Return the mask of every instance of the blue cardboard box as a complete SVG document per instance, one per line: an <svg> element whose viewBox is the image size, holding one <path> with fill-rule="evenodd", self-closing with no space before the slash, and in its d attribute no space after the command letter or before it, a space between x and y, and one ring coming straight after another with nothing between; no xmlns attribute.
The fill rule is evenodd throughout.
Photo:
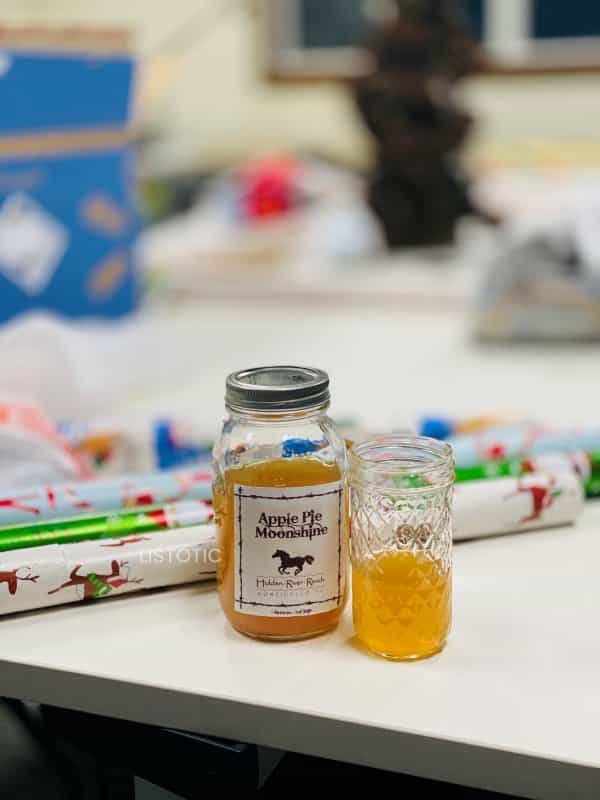
<svg viewBox="0 0 600 800"><path fill-rule="evenodd" d="M11 48L4 29L0 41L0 144L0 322L30 309L45 309L69 316L121 316L137 306L138 280L134 253L139 221L136 205L135 155L129 140L129 129L134 62L128 54L81 49L81 37L75 50L64 52L57 47L56 32L52 32L53 48L43 49L37 30L34 51L26 35L15 37L19 43Z"/></svg>
<svg viewBox="0 0 600 800"><path fill-rule="evenodd" d="M124 128L129 122L131 113L131 89L135 65L130 57L119 55L107 56L83 53L33 52L28 50L4 49L0 47L0 108L11 111L0 115L0 136L30 135L51 130L63 131L86 128Z"/></svg>
<svg viewBox="0 0 600 800"><path fill-rule="evenodd" d="M70 316L119 316L133 310L137 301L137 279L134 261L134 245L139 226L132 191L134 183L131 150L125 146L112 149L8 161L0 160L0 321L32 308L48 309Z"/></svg>

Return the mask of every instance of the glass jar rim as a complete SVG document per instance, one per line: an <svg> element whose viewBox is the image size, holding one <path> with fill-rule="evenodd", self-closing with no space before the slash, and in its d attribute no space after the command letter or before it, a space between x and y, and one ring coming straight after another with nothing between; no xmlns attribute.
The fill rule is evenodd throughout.
<svg viewBox="0 0 600 800"><path fill-rule="evenodd" d="M369 483L369 475L374 479L395 476L415 476L427 481L430 487L413 487L422 489L452 484L454 477L454 462L452 446L443 441L423 436L383 436L356 444L350 449L350 479L352 484L354 478L363 483Z"/></svg>
<svg viewBox="0 0 600 800"><path fill-rule="evenodd" d="M227 376L225 401L226 407L232 410L244 412L267 412L305 411L330 402L329 375L319 368L287 365L276 365L250 368L236 371Z"/></svg>

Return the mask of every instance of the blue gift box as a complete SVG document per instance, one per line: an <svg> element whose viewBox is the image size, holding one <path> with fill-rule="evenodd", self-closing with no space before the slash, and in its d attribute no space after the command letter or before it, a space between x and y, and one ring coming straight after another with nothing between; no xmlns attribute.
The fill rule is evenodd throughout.
<svg viewBox="0 0 600 800"><path fill-rule="evenodd" d="M136 306L138 291L134 252L139 223L135 199L135 163L128 132L134 64L132 58L122 53L105 53L78 49L63 53L56 45L56 33L52 35L53 48L42 49L38 30L36 40L39 50L23 47L22 36L13 48L3 35L0 47L0 122L0 322L30 309L45 309L69 316L121 316Z"/></svg>

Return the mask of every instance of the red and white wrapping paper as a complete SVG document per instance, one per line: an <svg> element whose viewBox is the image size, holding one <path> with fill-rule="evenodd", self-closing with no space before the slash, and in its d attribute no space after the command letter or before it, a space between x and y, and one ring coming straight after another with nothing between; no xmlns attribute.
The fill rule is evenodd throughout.
<svg viewBox="0 0 600 800"><path fill-rule="evenodd" d="M531 473L519 478L509 477L459 483L455 485L453 510L454 524L453 539L457 541L570 524L574 522L583 509L585 499L581 481L574 472L560 471L555 473Z"/></svg>
<svg viewBox="0 0 600 800"><path fill-rule="evenodd" d="M131 535L119 539L91 541L66 545L50 545L0 553L0 615L106 597L142 590L206 580L214 578L217 556L214 525L202 525L171 531L167 533Z"/></svg>

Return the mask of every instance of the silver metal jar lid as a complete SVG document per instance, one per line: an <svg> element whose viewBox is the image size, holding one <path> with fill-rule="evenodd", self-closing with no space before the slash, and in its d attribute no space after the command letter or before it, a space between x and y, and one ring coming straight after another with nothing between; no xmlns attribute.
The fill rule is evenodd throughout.
<svg viewBox="0 0 600 800"><path fill-rule="evenodd" d="M226 380L226 395L225 400L227 407L233 410L270 412L303 410L327 404L330 398L329 387L329 376L323 371L318 369L293 366L270 366L240 370L229 375Z"/></svg>

